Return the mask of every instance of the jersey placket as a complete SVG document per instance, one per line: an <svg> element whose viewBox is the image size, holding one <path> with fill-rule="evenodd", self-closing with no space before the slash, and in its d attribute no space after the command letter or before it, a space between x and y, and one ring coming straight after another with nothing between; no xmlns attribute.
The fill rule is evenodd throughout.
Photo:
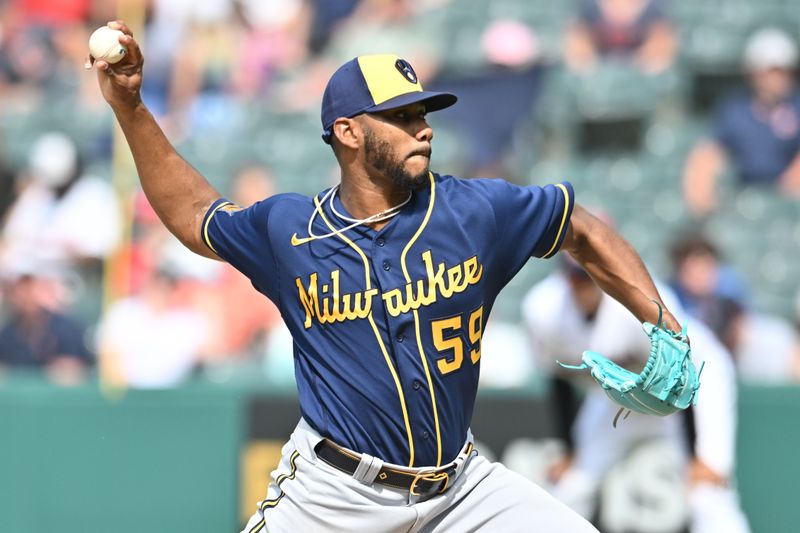
<svg viewBox="0 0 800 533"><path fill-rule="evenodd" d="M384 326L388 336L387 345L391 347L391 355L395 363L405 397L415 448L413 460L414 466L424 465L429 466L432 460L426 460L432 456L435 463L438 445L428 381L423 364L420 359L414 315L411 311L392 316L384 302L383 309ZM371 260L376 286L382 294L392 289L401 288L404 295L406 282L401 263L401 252L409 240L405 236L397 238L397 245L391 239L391 234L396 232L383 230L374 235L372 245ZM422 457L427 458L420 463Z"/></svg>

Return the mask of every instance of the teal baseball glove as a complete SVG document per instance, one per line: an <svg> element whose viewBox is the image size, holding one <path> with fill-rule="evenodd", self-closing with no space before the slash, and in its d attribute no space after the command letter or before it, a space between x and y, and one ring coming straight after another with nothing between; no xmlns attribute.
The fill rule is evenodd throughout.
<svg viewBox="0 0 800 533"><path fill-rule="evenodd" d="M679 333L672 332L663 326L660 306L657 326L647 322L642 325L651 342L651 351L644 369L638 374L625 369L598 353L591 351L584 351L582 358L583 364L576 366L560 364L564 368L579 370L590 368L591 375L614 402L621 406L613 422L615 428L620 415L627 410L625 418L633 411L650 415L665 416L695 404L702 367L697 371L691 359L691 348L687 341L686 327Z"/></svg>

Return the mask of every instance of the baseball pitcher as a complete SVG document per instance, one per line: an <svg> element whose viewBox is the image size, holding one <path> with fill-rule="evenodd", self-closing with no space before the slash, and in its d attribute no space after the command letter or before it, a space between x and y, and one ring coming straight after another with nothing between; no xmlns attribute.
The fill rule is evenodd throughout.
<svg viewBox="0 0 800 533"><path fill-rule="evenodd" d="M144 59L129 29L119 20L108 25L125 33L119 40L129 51L118 64L87 58L88 68L94 63L103 96L111 106L130 146L144 192L163 222L188 248L203 256L228 261L252 280L253 286L276 304L293 336L295 369L302 418L287 444L266 495L245 528L246 533L269 531L331 532L486 531L590 532L596 530L576 513L521 476L479 455L473 447L470 425L482 356L481 335L498 293L531 257L546 259L565 249L640 321L657 321L659 294L637 253L617 234L576 204L570 183L521 188L495 179L464 180L430 170L433 133L425 114L456 104L456 95L425 91L410 63L394 55L362 56L345 63L331 76L322 100L322 136L341 167L341 183L312 197L282 193L244 209L225 199L175 151L139 97ZM681 327L667 310L664 324L676 332Z"/></svg>

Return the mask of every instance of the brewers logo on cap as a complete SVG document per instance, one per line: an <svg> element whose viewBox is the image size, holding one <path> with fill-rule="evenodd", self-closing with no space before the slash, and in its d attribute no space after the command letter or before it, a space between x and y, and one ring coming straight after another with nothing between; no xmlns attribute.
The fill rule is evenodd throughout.
<svg viewBox="0 0 800 533"><path fill-rule="evenodd" d="M395 65L398 70L408 81L415 84L419 82L415 72L410 64L406 60L402 59L398 59L395 63Z"/></svg>

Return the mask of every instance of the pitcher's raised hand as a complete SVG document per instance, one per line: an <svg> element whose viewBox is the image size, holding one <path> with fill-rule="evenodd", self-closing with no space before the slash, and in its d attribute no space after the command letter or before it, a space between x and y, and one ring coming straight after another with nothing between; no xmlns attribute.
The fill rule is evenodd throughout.
<svg viewBox="0 0 800 533"><path fill-rule="evenodd" d="M114 108L122 108L136 106L140 101L140 90L142 81L143 57L138 44L133 37L131 30L120 20L108 22L108 27L123 32L118 41L127 48L127 53L118 63L110 64L102 59L97 59L88 53L84 67L91 69L93 65L97 70L98 81L104 98Z"/></svg>

